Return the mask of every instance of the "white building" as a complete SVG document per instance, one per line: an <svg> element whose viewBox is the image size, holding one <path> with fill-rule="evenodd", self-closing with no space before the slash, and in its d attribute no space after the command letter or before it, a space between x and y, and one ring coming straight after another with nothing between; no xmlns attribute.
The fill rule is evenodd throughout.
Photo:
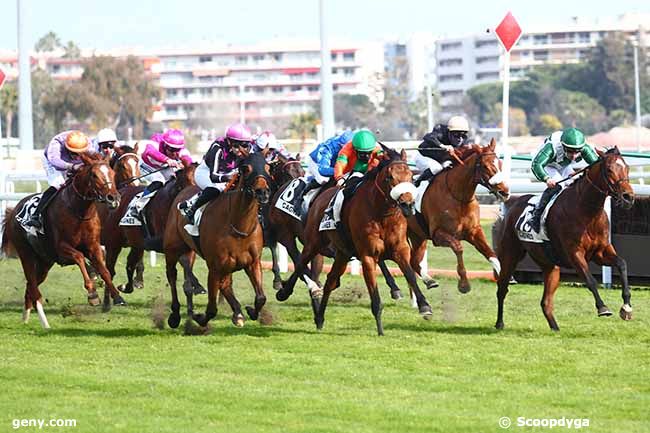
<svg viewBox="0 0 650 433"><path fill-rule="evenodd" d="M408 81L409 93L413 99L417 98L425 88L428 80L433 87L435 85L436 77L436 60L435 56L436 40L433 34L427 33L416 33L405 39L393 39L385 43L384 48L384 54L386 65L385 69L388 70L400 59L406 62L409 68L408 75Z"/></svg>

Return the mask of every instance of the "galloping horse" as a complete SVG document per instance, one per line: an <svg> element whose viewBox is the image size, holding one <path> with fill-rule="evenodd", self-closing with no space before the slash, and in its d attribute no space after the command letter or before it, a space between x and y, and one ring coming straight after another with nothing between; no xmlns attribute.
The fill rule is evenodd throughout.
<svg viewBox="0 0 650 433"><path fill-rule="evenodd" d="M598 151L601 159L585 170L581 177L561 193L548 213L545 225L551 248L546 248L539 243L523 242L517 236L516 223L526 208L531 195L525 195L512 200L504 221L502 236L497 248L502 267L497 283L498 311L496 329L503 329L503 304L508 291L509 280L518 262L528 253L543 271L544 291L541 301L541 307L551 329L558 332L559 328L553 314L554 305L553 300L560 281L560 266L573 267L586 283L594 298L599 316L611 316L611 312L604 303L598 292L598 283L589 270L588 262L593 261L597 265L617 266L623 285L622 291L623 305L620 310L620 317L624 320L630 320L632 316L631 298L625 260L618 256L608 238L609 228L608 220L603 208L606 196L612 196L616 203L629 210L634 202L634 194L628 178L629 168L615 146L605 153Z"/></svg>
<svg viewBox="0 0 650 433"><path fill-rule="evenodd" d="M155 241L153 245L145 245L145 237L142 226L120 226L119 223L134 196L143 190L143 186L126 186L120 190L123 199L121 205L116 209L108 212L103 219L101 237L102 243L106 249L106 264L112 276L115 274L115 265L122 248L127 247L131 248L127 258L126 268L128 281L125 286L120 286L120 290L126 293L131 293L135 286L134 272L142 265L142 259L145 249L152 249L162 252L162 237L172 202L179 192L188 186L194 185L194 173L196 165L192 164L176 172L175 176L160 188L143 211L151 234ZM194 254L191 253L181 259L185 274L185 280L184 287L199 292L204 291L199 282L192 272L192 267L195 259Z"/></svg>
<svg viewBox="0 0 650 433"><path fill-rule="evenodd" d="M258 152L245 156L239 167L238 181L235 188L224 192L214 200L206 205L199 224L199 244L185 231L186 220L177 209L177 205L197 192L197 187L188 187L180 193L173 203L165 229L164 244L167 278L171 288L172 300L172 311L168 319L169 326L176 329L180 322L180 306L176 286L176 264L181 256L193 251L199 252L205 260L208 267L208 302L205 314L193 314L192 291L186 291L188 315L203 327L217 314L217 295L220 290L228 302L233 312L232 321L237 326L243 326L244 319L239 302L234 295L232 287L232 273L244 269L255 290L255 308L246 307L249 316L252 320L256 320L266 300L262 287L261 253L263 248L263 234L258 219L259 205L268 203L270 192L269 185L270 177L264 156Z"/></svg>
<svg viewBox="0 0 650 433"><path fill-rule="evenodd" d="M270 183L271 197L274 197L277 191L287 185L294 179L304 176L305 173L301 165L300 158L295 158L287 159L279 154L277 159L269 164L272 182ZM265 224L263 228L264 238L264 245L270 249L272 256L272 271L274 275L273 286L276 290L281 288L282 280L279 268L277 255L278 231L282 231L282 227L272 224L270 215L276 202L272 201L261 208Z"/></svg>
<svg viewBox="0 0 650 433"><path fill-rule="evenodd" d="M138 151L138 143L133 147L126 145L114 148L115 155L111 162L111 167L115 173L115 180L118 190L128 185L135 186L139 186L140 171Z"/></svg>
<svg viewBox="0 0 650 433"><path fill-rule="evenodd" d="M340 285L340 279L351 257L355 256L361 261L364 279L371 299L371 309L376 321L378 335L383 335L383 327L381 319L382 305L374 272L377 264L381 260L391 259L396 262L405 276L410 288L416 296L421 316L427 318L432 315L432 310L417 285L416 275L409 263L411 254L411 250L407 240L407 217L413 213L415 187L411 184L412 174L406 162L406 154L403 150L401 154L382 145L386 158L374 169L367 173L357 190L348 200L342 209L341 220L345 234L342 238L337 230L319 231L319 226L326 208L339 188L331 188L321 194L315 201L309 212L305 228L305 236L306 242L295 271L277 294L278 301L286 299L292 291L298 277L306 271L307 264L318 253L324 254L332 244L336 250L335 259L324 286L322 298L319 305L312 303L315 313L315 322L318 329L322 329L326 307L331 292Z"/></svg>
<svg viewBox="0 0 650 433"><path fill-rule="evenodd" d="M461 293L468 293L471 288L467 278L463 258L463 247L460 241L465 240L474 246L492 265L497 275L501 271L496 255L488 244L480 223L480 208L474 192L479 184L504 201L509 195L509 187L504 183L495 149L495 141L493 138L489 145L484 147L477 145L462 147L459 157L463 162L437 175L430 183L423 195L420 216L408 218L409 237L413 250L411 265L427 285L430 279L427 275L422 275L420 264L427 248L427 240L431 239L435 245L451 247L457 258L457 271L460 278L458 288Z"/></svg>
<svg viewBox="0 0 650 433"><path fill-rule="evenodd" d="M100 245L100 222L97 212L95 202L106 202L111 209L117 207L121 198L115 187L114 174L107 162L99 154L79 154L84 165L73 174L53 199L43 215L45 231L42 249L34 246L16 219L16 214L21 214L26 203L32 199L33 194L21 200L15 208L7 213L4 223L2 249L7 255L12 245L18 253L26 279L26 287L23 317L23 321L27 323L32 307L36 307L43 328L49 328L49 324L43 310L41 293L38 286L43 282L54 263L65 265L76 264L80 268L88 295L88 301L92 306L100 303L92 280L88 274L84 259L88 258L105 283L104 304L104 311L110 310L109 292L115 305L126 305L114 286L110 274L105 265Z"/></svg>

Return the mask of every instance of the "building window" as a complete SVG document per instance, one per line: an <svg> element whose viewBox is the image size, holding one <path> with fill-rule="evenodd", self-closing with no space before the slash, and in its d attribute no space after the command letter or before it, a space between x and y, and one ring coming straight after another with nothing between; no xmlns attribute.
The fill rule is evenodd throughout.
<svg viewBox="0 0 650 433"><path fill-rule="evenodd" d="M278 62L282 60L282 54L280 53L276 53L274 54L273 55L273 61L274 59L277 63Z"/></svg>
<svg viewBox="0 0 650 433"><path fill-rule="evenodd" d="M495 79L499 79L499 73L497 72L482 72L476 74L476 79L478 80Z"/></svg>
<svg viewBox="0 0 650 433"><path fill-rule="evenodd" d="M352 53L343 53L343 60L346 61L352 61L355 59L355 55L352 51Z"/></svg>
<svg viewBox="0 0 650 433"><path fill-rule="evenodd" d="M265 88L263 87L255 87L254 90L256 94L261 94L265 93Z"/></svg>
<svg viewBox="0 0 650 433"><path fill-rule="evenodd" d="M200 56L199 58L199 62L202 63L212 62L212 56Z"/></svg>
<svg viewBox="0 0 650 433"><path fill-rule="evenodd" d="M272 88L273 93L283 93L284 89L284 88L280 86L277 86Z"/></svg>
<svg viewBox="0 0 650 433"><path fill-rule="evenodd" d="M331 55L331 59L332 61L336 61L337 57L337 54L336 53L332 53Z"/></svg>
<svg viewBox="0 0 650 433"><path fill-rule="evenodd" d="M582 32L578 33L578 41L581 43L590 43L591 41L591 34L588 32Z"/></svg>
<svg viewBox="0 0 650 433"><path fill-rule="evenodd" d="M307 74L309 78L314 78L319 74L316 72L310 72Z"/></svg>
<svg viewBox="0 0 650 433"><path fill-rule="evenodd" d="M265 56L263 55L253 55L253 61L255 62L259 62L264 60Z"/></svg>
<svg viewBox="0 0 650 433"><path fill-rule="evenodd" d="M248 58L246 57L248 56L236 56L236 64L243 64L247 63Z"/></svg>
<svg viewBox="0 0 650 433"><path fill-rule="evenodd" d="M339 88L340 87L336 84L335 84L331 87L333 87L333 91L337 91Z"/></svg>
<svg viewBox="0 0 650 433"><path fill-rule="evenodd" d="M475 48L491 47L496 46L498 42L497 41L493 39L494 40L479 40L475 41Z"/></svg>
<svg viewBox="0 0 650 433"><path fill-rule="evenodd" d="M462 65L463 61L461 58L455 58L451 59L448 59L440 60L439 65L444 67L445 66L458 66Z"/></svg>
<svg viewBox="0 0 650 433"><path fill-rule="evenodd" d="M448 91L442 91L441 94L442 97L449 97L462 96L463 92L462 90L452 90Z"/></svg>
<svg viewBox="0 0 650 433"><path fill-rule="evenodd" d="M300 91L302 90L302 86L291 86L291 91L295 92Z"/></svg>
<svg viewBox="0 0 650 433"><path fill-rule="evenodd" d="M534 38L534 44L536 45L540 45L547 44L548 42L548 35L544 34L540 35L535 35Z"/></svg>
<svg viewBox="0 0 650 433"><path fill-rule="evenodd" d="M311 92L317 92L319 90L319 86L308 86L308 91Z"/></svg>
<svg viewBox="0 0 650 433"><path fill-rule="evenodd" d="M166 107L166 110L167 114L172 115L176 115L178 112L178 108L177 106L173 106L171 107Z"/></svg>
<svg viewBox="0 0 650 433"><path fill-rule="evenodd" d="M482 57L477 57L475 60L477 65L478 64L493 63L497 63L500 57L496 56L480 56Z"/></svg>
<svg viewBox="0 0 650 433"><path fill-rule="evenodd" d="M176 96L177 94L177 89L168 89L167 88L166 93L168 97L172 96Z"/></svg>
<svg viewBox="0 0 650 433"><path fill-rule="evenodd" d="M444 43L440 45L441 52L442 51L447 51L455 49L458 49L462 47L462 42L459 41L457 42Z"/></svg>
<svg viewBox="0 0 650 433"><path fill-rule="evenodd" d="M354 69L352 68L344 68L343 71L345 76L353 76L354 74Z"/></svg>
<svg viewBox="0 0 650 433"><path fill-rule="evenodd" d="M539 51L534 51L533 58L537 61L547 61L549 58L549 51L547 50L537 50Z"/></svg>
<svg viewBox="0 0 650 433"><path fill-rule="evenodd" d="M199 77L199 82L204 83L208 83L212 81L212 77L210 76L203 76Z"/></svg>
<svg viewBox="0 0 650 433"><path fill-rule="evenodd" d="M440 82L442 82L459 81L463 79L463 75L461 74L451 74L447 75L441 75L439 78Z"/></svg>

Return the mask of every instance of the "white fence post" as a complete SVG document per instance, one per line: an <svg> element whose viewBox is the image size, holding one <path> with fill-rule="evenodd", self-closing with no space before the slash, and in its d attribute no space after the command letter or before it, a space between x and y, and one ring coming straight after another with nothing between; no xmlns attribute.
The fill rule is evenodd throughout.
<svg viewBox="0 0 650 433"><path fill-rule="evenodd" d="M350 265L351 267L351 275L360 275L361 265L359 261L355 259L354 261L353 259Z"/></svg>
<svg viewBox="0 0 650 433"><path fill-rule="evenodd" d="M157 255L156 251L150 251L150 265L153 267L157 266L156 265L157 259Z"/></svg>

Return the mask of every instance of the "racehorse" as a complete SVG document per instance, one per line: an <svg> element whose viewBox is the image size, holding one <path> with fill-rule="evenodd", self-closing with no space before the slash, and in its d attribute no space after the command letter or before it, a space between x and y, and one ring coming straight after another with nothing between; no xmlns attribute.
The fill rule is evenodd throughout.
<svg viewBox="0 0 650 433"><path fill-rule="evenodd" d="M111 167L115 173L115 180L118 190L127 185L136 186L140 185L139 178L141 177L139 164L140 160L138 154L138 143L133 147L126 145L114 148L115 155L111 162Z"/></svg>
<svg viewBox="0 0 650 433"><path fill-rule="evenodd" d="M544 290L541 302L541 307L551 329L558 332L559 328L553 315L554 305L554 296L560 282L560 266L575 268L577 275L585 281L595 300L595 305L599 316L608 316L612 314L599 295L597 281L589 270L588 262L592 261L598 265L617 266L623 285L622 292L623 303L619 315L624 320L630 320L632 316L626 261L618 255L608 238L609 224L603 208L606 197L611 195L615 202L628 210L634 204L634 194L629 182L629 168L615 146L604 153L597 150L600 159L584 171L581 176L563 191L549 210L545 225L551 248L545 248L542 244L521 241L517 235L516 224L532 195L525 195L511 200L509 209L505 216L502 235L497 248L502 268L497 282L498 311L496 329L503 329L503 304L508 291L509 279L519 261L528 253L542 270L544 282Z"/></svg>
<svg viewBox="0 0 650 433"><path fill-rule="evenodd" d="M172 295L172 311L167 321L171 328L177 328L180 322L180 306L176 286L176 264L181 256L193 251L199 252L205 260L208 267L208 302L205 314L195 314L193 310L192 293L186 291L188 315L203 327L217 314L217 295L220 291L228 302L233 312L232 321L237 326L243 326L244 319L239 302L234 295L232 287L232 273L244 269L255 290L254 308L246 307L247 313L252 320L257 320L260 312L266 301L262 285L261 253L263 248L263 232L258 220L259 206L268 203L270 194L268 165L261 153L247 154L239 165L238 179L231 184L236 187L222 193L205 207L199 223L199 242L185 231L186 220L177 209L178 204L195 194L199 188L194 186L184 189L173 202L166 226L164 238L164 250L166 261L166 272Z"/></svg>
<svg viewBox="0 0 650 433"><path fill-rule="evenodd" d="M299 157L288 159L279 154L276 160L270 163L270 173L272 181L269 186L271 191L271 197L274 197L277 191L287 185L294 179L305 176L305 173L301 165L300 158ZM273 287L277 290L282 287L282 280L279 268L277 247L278 239L278 231L282 231L282 226L272 224L270 214L275 203L273 200L269 203L262 207L263 219L265 223L263 227L264 239L264 245L270 249L272 256L272 271L274 275L273 283Z"/></svg>
<svg viewBox="0 0 650 433"><path fill-rule="evenodd" d="M382 145L384 158L377 167L366 174L355 192L344 205L341 214L344 235L335 230L318 231L325 210L338 188L330 188L318 197L309 211L304 234L306 242L295 271L277 294L278 301L286 299L292 291L298 276L305 272L307 264L318 253L324 254L331 244L336 250L334 262L325 283L320 304L312 302L317 328L322 329L328 300L331 292L340 285L340 278L352 256L358 257L362 265L364 279L371 299L371 309L375 318L378 335L384 335L381 317L382 305L374 273L377 263L381 260L390 259L396 262L405 276L410 288L415 294L421 315L428 319L432 314L432 310L418 286L415 273L410 265L411 250L407 240L407 217L413 213L415 188L412 184L412 174L406 162L406 151L399 153Z"/></svg>
<svg viewBox="0 0 650 433"><path fill-rule="evenodd" d="M411 266L427 285L431 278L422 274L420 264L426 251L428 238L432 240L434 245L451 247L457 258L457 271L459 276L458 289L465 294L471 290L463 260L463 247L460 241L465 240L474 246L492 265L497 275L500 271L500 266L496 255L488 243L480 224L480 207L475 195L476 186L480 184L501 200L508 199L509 187L504 183L499 161L495 151L496 142L493 138L488 146L473 145L460 147L458 157L461 163L439 174L431 181L423 195L420 215L408 219L409 237L413 250L411 258Z"/></svg>
<svg viewBox="0 0 650 433"><path fill-rule="evenodd" d="M134 273L142 264L142 259L145 249L153 249L162 253L162 237L172 201L185 188L194 184L194 172L197 165L191 164L176 172L174 176L154 195L143 211L150 235L154 241L149 245L145 245L145 234L141 226L120 226L119 224L134 196L143 190L143 186L125 186L120 191L123 199L121 204L117 209L109 211L103 218L101 237L102 243L106 249L106 264L112 276L115 274L115 265L122 248L130 246L130 251L127 257L127 284L118 288L125 293L131 293L138 282L134 277ZM192 271L195 255L191 253L181 258L181 262L185 275L184 289L204 294L204 290ZM142 288L142 283L138 284Z"/></svg>
<svg viewBox="0 0 650 433"><path fill-rule="evenodd" d="M27 324L31 311L35 306L43 328L50 328L42 304L42 296L39 287L54 264L67 265L75 264L80 268L88 295L88 302L92 305L99 305L99 299L92 280L88 274L85 261L87 257L105 282L104 305L105 312L110 309L109 293L113 300L114 305L125 305L124 301L114 286L109 272L106 267L100 245L100 220L98 216L95 202L105 202L111 208L117 207L120 201L120 196L115 186L114 174L107 161L98 154L82 153L80 157L83 163L82 167L73 173L52 200L43 215L45 231L44 239L33 242L27 237L34 236L26 233L15 217L23 213L25 204L31 200L34 194L22 199L14 209L7 212L4 222L2 249L7 255L12 247L16 250L22 265L26 280L23 320Z"/></svg>

